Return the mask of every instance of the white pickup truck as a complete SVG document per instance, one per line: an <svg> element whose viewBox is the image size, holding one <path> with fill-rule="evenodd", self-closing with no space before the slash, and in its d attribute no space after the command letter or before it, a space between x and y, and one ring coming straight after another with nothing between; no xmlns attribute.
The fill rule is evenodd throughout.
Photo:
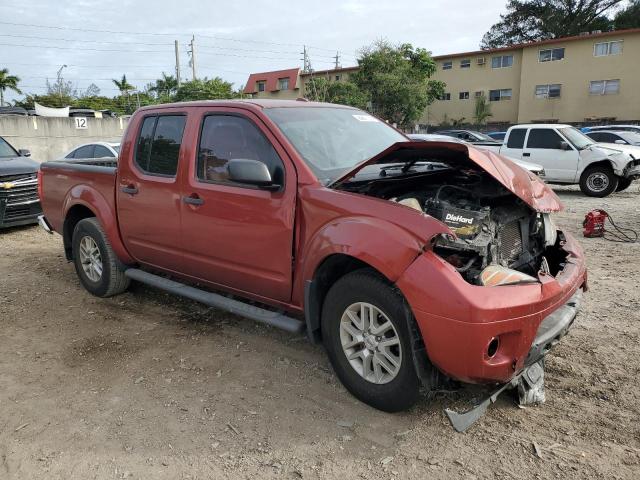
<svg viewBox="0 0 640 480"><path fill-rule="evenodd" d="M523 124L509 128L502 145L498 147L488 146L481 147L494 151L508 157L527 161L542 165L545 171L545 178L546 183L569 184L579 184L583 193L589 196L604 197L615 191L619 191L628 187L634 179L640 178L640 159L615 147L599 144L570 125L556 124Z"/></svg>

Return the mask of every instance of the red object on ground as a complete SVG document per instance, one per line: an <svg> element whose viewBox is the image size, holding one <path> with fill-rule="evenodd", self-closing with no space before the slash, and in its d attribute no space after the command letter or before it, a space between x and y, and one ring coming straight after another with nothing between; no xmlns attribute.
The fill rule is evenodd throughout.
<svg viewBox="0 0 640 480"><path fill-rule="evenodd" d="M587 213L583 222L583 226L584 228L583 233L584 237L592 238L597 237L603 237L605 232L605 222L608 217L607 211L596 209Z"/></svg>

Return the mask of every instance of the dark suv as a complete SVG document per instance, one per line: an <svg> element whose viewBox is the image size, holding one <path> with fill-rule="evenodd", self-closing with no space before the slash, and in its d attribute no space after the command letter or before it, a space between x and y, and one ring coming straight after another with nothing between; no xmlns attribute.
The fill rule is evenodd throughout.
<svg viewBox="0 0 640 480"><path fill-rule="evenodd" d="M0 228L37 223L37 218L42 212L38 192L38 183L37 174L39 167L39 163L29 158L30 154L29 150L16 150L0 136Z"/></svg>

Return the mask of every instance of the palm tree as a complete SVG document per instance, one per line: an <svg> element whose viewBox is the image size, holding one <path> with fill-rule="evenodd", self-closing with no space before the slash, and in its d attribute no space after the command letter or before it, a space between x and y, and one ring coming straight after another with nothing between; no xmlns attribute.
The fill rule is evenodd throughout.
<svg viewBox="0 0 640 480"><path fill-rule="evenodd" d="M164 95L169 96L177 90L178 86L177 79L171 75L167 75L162 71L162 78L156 80L155 83L149 90L157 93L158 96Z"/></svg>
<svg viewBox="0 0 640 480"><path fill-rule="evenodd" d="M474 119L477 126L485 124L488 118L492 116L490 105L487 100L484 94L483 94L476 97L475 101L474 114Z"/></svg>
<svg viewBox="0 0 640 480"><path fill-rule="evenodd" d="M0 70L0 106L4 106L4 91L8 89L14 91L19 94L23 93L22 92L17 85L20 81L19 77L11 75L8 75L10 71L6 68Z"/></svg>
<svg viewBox="0 0 640 480"><path fill-rule="evenodd" d="M130 108L129 95L129 91L135 90L135 86L129 84L126 78L126 74L123 74L122 79L119 81L115 79L112 79L113 83L117 86L121 94L121 96L125 96L127 99L127 104Z"/></svg>

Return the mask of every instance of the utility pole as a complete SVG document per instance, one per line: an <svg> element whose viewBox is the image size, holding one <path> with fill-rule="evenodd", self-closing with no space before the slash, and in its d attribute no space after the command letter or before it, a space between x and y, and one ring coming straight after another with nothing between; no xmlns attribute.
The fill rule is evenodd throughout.
<svg viewBox="0 0 640 480"><path fill-rule="evenodd" d="M179 47L178 40L175 40L175 69L176 73L177 87L180 88L181 84L180 70L179 49Z"/></svg>
<svg viewBox="0 0 640 480"><path fill-rule="evenodd" d="M311 64L306 46L307 45L303 46L303 52L300 53L304 56L301 60L303 60L303 73L309 73L312 71Z"/></svg>
<svg viewBox="0 0 640 480"><path fill-rule="evenodd" d="M340 61L339 63L340 58L339 51L337 51L335 57L334 56L335 62L335 68L336 70L340 68Z"/></svg>
<svg viewBox="0 0 640 480"><path fill-rule="evenodd" d="M192 39L190 43L191 48L189 52L191 56L191 60L190 61L192 69L192 74L193 80L196 80L196 65L195 44L195 37L196 36L192 35Z"/></svg>

